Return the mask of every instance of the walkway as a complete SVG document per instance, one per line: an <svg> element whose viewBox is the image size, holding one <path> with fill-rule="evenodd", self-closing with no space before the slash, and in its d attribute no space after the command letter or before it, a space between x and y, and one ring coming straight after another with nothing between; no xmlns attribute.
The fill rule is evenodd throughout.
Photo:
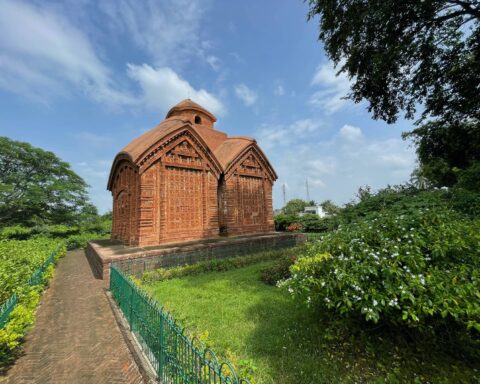
<svg viewBox="0 0 480 384"><path fill-rule="evenodd" d="M0 382L16 384L31 383L63 383L143 383L142 378L118 327L104 291L105 283L94 278L83 251L73 251L60 261L56 275L49 288L45 293L37 313L37 323L28 335L24 346L25 353L10 370L5 378L0 377Z"/></svg>

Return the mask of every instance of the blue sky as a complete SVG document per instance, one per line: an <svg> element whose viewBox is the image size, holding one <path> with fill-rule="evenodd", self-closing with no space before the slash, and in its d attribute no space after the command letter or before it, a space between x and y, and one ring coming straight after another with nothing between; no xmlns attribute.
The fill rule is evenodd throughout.
<svg viewBox="0 0 480 384"><path fill-rule="evenodd" d="M367 184L375 188L407 181L416 163L414 149L400 138L401 132L410 130L413 122L401 120L394 126L372 120L364 105L341 99L349 90L349 80L342 76L338 77L317 39L317 21L306 22L307 5L302 1L274 1L126 0L84 0L46 1L0 0L0 134L52 151L65 160L89 183L92 200L103 213L111 207L111 199L106 184L111 163L116 153L135 137L158 124L171 106L188 97L203 105L218 117L216 128L229 134L254 136L265 151L279 176L274 188L274 208L283 205L282 184L286 185L287 199L306 197L305 179L310 183L310 198L320 201L330 199L342 204L352 199L358 187Z"/></svg>

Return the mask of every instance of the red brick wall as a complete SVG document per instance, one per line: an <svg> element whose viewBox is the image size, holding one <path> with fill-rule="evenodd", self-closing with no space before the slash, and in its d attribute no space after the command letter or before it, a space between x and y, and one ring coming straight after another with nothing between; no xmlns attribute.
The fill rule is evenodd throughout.
<svg viewBox="0 0 480 384"><path fill-rule="evenodd" d="M208 149L188 131L177 133L163 142L138 168L127 160L120 161L115 168L112 185L113 205L113 219L112 238L122 240L127 244L145 246L165 243L200 239L218 236L219 232L232 235L274 232L272 201L272 192L273 178L266 160L253 147L237 159L225 175L220 174L220 167Z"/></svg>
<svg viewBox="0 0 480 384"><path fill-rule="evenodd" d="M138 205L138 172L135 165L125 160L117 164L112 186L113 206L112 215L113 219L112 226L112 238L121 240L129 244L134 244L138 243L137 219Z"/></svg>
<svg viewBox="0 0 480 384"><path fill-rule="evenodd" d="M140 230L140 245L152 245L170 242L199 239L218 235L217 187L218 181L208 158L193 138L187 135L180 135L167 146L164 151L160 152L155 160L141 175Z"/></svg>
<svg viewBox="0 0 480 384"><path fill-rule="evenodd" d="M230 171L226 177L225 184L221 188L223 195L221 199L223 206L222 225L228 234L243 234L269 232L274 231L272 201L272 182L269 178L265 168L258 155L251 149L238 161L236 166Z"/></svg>

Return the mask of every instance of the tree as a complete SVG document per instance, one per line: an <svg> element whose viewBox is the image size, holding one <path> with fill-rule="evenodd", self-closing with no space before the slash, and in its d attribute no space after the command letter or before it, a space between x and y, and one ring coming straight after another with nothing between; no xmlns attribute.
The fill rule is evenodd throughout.
<svg viewBox="0 0 480 384"><path fill-rule="evenodd" d="M77 215L81 212L92 211L87 198L87 185L82 178L75 173L66 162L60 160L54 153L42 150L24 142L15 141L5 137L0 137L0 225L9 225L14 224L31 225L37 223L44 223L65 224L74 223Z"/></svg>
<svg viewBox="0 0 480 384"><path fill-rule="evenodd" d="M353 83L349 97L356 102L366 99L375 119L382 119L390 123L394 123L403 110L407 118L413 118L419 105L424 106L422 118L434 117L443 123L455 124L468 122L478 124L480 120L480 105L478 101L480 78L480 2L471 0L432 0L428 1L408 0L403 1L391 0L308 0L309 6L308 19L320 16L320 28L319 39L324 42L326 52L341 72L346 73Z"/></svg>
<svg viewBox="0 0 480 384"><path fill-rule="evenodd" d="M340 207L335 204L330 200L326 200L321 203L320 204L320 205L325 213L328 215L334 215L338 213L341 209Z"/></svg>
<svg viewBox="0 0 480 384"><path fill-rule="evenodd" d="M291 201L290 199L282 209L285 214L297 214L301 212L304 212L304 208L309 205L313 202L308 202L301 199L292 199Z"/></svg>
<svg viewBox="0 0 480 384"><path fill-rule="evenodd" d="M471 123L449 124L444 124L437 122L428 122L422 126L403 136L406 138L411 138L415 143L417 153L421 166L418 172L420 176L424 177L434 186L439 187L446 186L451 187L457 183L460 171L465 170L473 165L480 160L480 130L477 124Z"/></svg>

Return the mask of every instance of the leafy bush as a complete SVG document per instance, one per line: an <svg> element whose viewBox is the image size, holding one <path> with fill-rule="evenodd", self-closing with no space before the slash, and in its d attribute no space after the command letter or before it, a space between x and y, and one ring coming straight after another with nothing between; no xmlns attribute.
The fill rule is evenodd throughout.
<svg viewBox="0 0 480 384"><path fill-rule="evenodd" d="M301 224L297 223L292 223L285 229L289 232L299 232L302 228Z"/></svg>
<svg viewBox="0 0 480 384"><path fill-rule="evenodd" d="M56 225L50 225L46 227L44 233L52 237L58 237L62 238L77 234L81 231L80 230L78 226L69 226L58 224Z"/></svg>
<svg viewBox="0 0 480 384"><path fill-rule="evenodd" d="M0 369L10 363L15 359L18 348L24 335L31 327L35 320L35 310L40 300L41 288L39 285L28 289L21 297L21 302L13 309L8 322L0 331Z"/></svg>
<svg viewBox="0 0 480 384"><path fill-rule="evenodd" d="M302 231L307 232L317 232L321 230L322 226L322 220L317 214L307 213L302 216L298 219L298 223L302 226Z"/></svg>
<svg viewBox="0 0 480 384"><path fill-rule="evenodd" d="M296 256L289 255L291 256L285 256L276 261L273 265L264 268L261 272L261 280L267 284L272 285L276 285L278 281L286 279L290 277L290 267L294 264L296 260Z"/></svg>
<svg viewBox="0 0 480 384"><path fill-rule="evenodd" d="M33 232L32 228L29 228L18 225L14 226L11 226L2 228L0 231L0 240L4 240L11 239L21 240L28 239L33 233Z"/></svg>
<svg viewBox="0 0 480 384"><path fill-rule="evenodd" d="M339 228L336 232L325 234L321 240L310 244L307 251L291 269L292 277L283 283L292 293L302 296L308 303L333 311L343 317L361 316L369 322L384 321L391 324L424 329L450 321L480 332L480 220L470 220L451 210L441 207L434 209L427 207L411 209L413 204L408 204L401 213L398 206L394 209L369 214L367 218Z"/></svg>
<svg viewBox="0 0 480 384"><path fill-rule="evenodd" d="M66 245L68 250L83 248L86 248L88 241L99 239L108 238L111 236L107 234L105 234L101 235L95 232L94 233L86 232L87 233L83 233L75 235L69 236L66 240Z"/></svg>
<svg viewBox="0 0 480 384"><path fill-rule="evenodd" d="M52 251L57 250L55 261L64 256L66 250L63 243L46 238L22 241L0 241L0 255L8 255L8 258L3 258L0 267L1 274L5 273L5 267L14 272L11 278L1 280L0 296L4 298L15 292L18 298L18 303L11 313L8 322L0 331L0 370L14 360L17 355L22 340L25 334L35 321L35 313L42 291L54 273L54 265L50 264L45 271L39 284L31 286L28 281L34 271L41 266L50 255Z"/></svg>
<svg viewBox="0 0 480 384"><path fill-rule="evenodd" d="M299 218L299 216L295 214L287 214L281 213L275 216L274 217L275 229L278 231L285 231L287 227L291 224L295 222L298 222Z"/></svg>
<svg viewBox="0 0 480 384"><path fill-rule="evenodd" d="M47 238L39 238L27 240L4 240L0 241L0 303L5 302L13 292L21 289L28 284L28 280L34 271L41 266L49 255L57 249L62 243L61 241Z"/></svg>
<svg viewBox="0 0 480 384"><path fill-rule="evenodd" d="M240 268L258 263L258 262L277 259L292 253L295 252L291 249L282 249L262 252L246 256L240 256L222 259L217 259L195 263L195 264L180 266L169 268L160 268L150 271L145 272L142 277L142 283L151 283L155 281L160 281L189 275L193 275L215 271L225 271L233 269Z"/></svg>

